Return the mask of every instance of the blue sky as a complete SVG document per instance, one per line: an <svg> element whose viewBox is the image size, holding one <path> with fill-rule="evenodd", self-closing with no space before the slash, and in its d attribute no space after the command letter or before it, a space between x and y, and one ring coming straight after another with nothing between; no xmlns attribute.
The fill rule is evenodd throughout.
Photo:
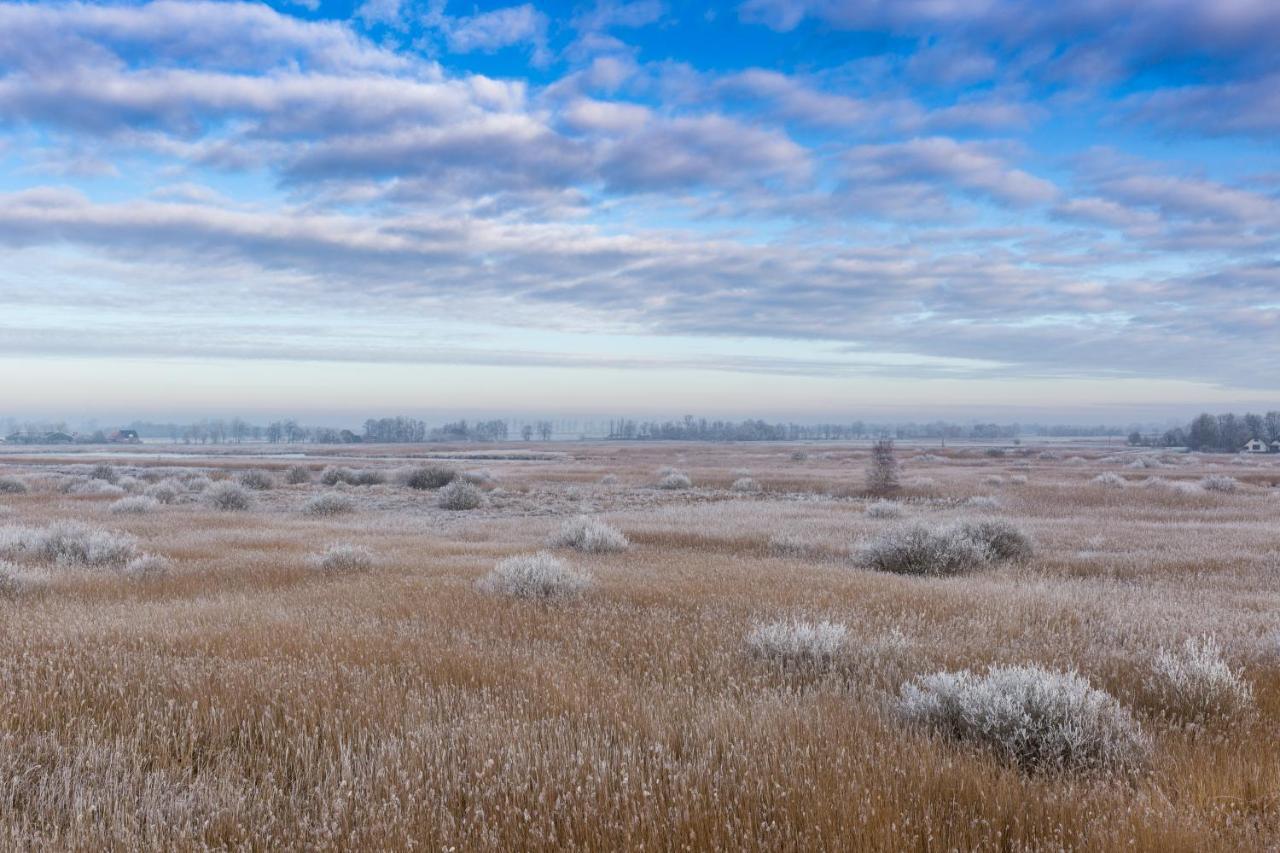
<svg viewBox="0 0 1280 853"><path fill-rule="evenodd" d="M1280 5L1260 0L1084 0L1064 5L1014 0L755 0L718 5L665 2L470 4L392 0L296 3L0 3L0 355L6 414L419 411L758 414L821 418L880 411L957 417L995 409L1093 420L1272 403L1280 354Z"/></svg>

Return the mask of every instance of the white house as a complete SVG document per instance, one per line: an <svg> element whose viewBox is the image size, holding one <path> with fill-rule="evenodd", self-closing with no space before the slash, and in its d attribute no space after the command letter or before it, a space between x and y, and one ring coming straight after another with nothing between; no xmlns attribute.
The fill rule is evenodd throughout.
<svg viewBox="0 0 1280 853"><path fill-rule="evenodd" d="M1242 449L1242 452L1249 453L1268 453L1268 445L1260 439L1254 438L1247 442Z"/></svg>

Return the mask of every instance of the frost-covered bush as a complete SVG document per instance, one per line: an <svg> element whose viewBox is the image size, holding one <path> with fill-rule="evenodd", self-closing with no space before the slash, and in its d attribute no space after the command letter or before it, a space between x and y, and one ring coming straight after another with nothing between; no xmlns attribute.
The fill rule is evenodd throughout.
<svg viewBox="0 0 1280 853"><path fill-rule="evenodd" d="M120 567L137 554L136 540L129 535L87 526L79 522L59 521L42 528L33 528L13 526L0 528L0 559L21 562L50 564L67 567Z"/></svg>
<svg viewBox="0 0 1280 853"><path fill-rule="evenodd" d="M222 511L241 511L249 509L252 504L252 498L249 492L244 487L229 481L220 481L207 488L204 493L204 500L213 508Z"/></svg>
<svg viewBox="0 0 1280 853"><path fill-rule="evenodd" d="M353 513L356 508L355 501L346 495L336 492L328 492L309 499L302 507L302 512L307 515L319 517L328 517Z"/></svg>
<svg viewBox="0 0 1280 853"><path fill-rule="evenodd" d="M31 594L44 590L48 585L48 579L46 575L6 561L0 561L0 597L13 598Z"/></svg>
<svg viewBox="0 0 1280 853"><path fill-rule="evenodd" d="M484 504L484 494L475 486L460 480L455 480L439 490L437 497L437 505L443 509L457 511L477 509Z"/></svg>
<svg viewBox="0 0 1280 853"><path fill-rule="evenodd" d="M59 489L66 494L111 497L118 497L126 494L125 490L119 486L102 479L78 478L73 478L63 482Z"/></svg>
<svg viewBox="0 0 1280 853"><path fill-rule="evenodd" d="M180 490L174 482L170 480L163 480L145 489L144 495L152 499L161 504L171 504L175 502L179 496Z"/></svg>
<svg viewBox="0 0 1280 853"><path fill-rule="evenodd" d="M375 562L374 554L367 548L356 545L344 543L336 543L331 545L323 552L313 557L311 563L316 568L325 572L343 572L366 571L372 568Z"/></svg>
<svg viewBox="0 0 1280 853"><path fill-rule="evenodd" d="M819 622L794 620L754 624L746 638L747 649L753 656L779 663L785 666L818 669L830 666L844 648L848 631L845 625L824 620Z"/></svg>
<svg viewBox="0 0 1280 853"><path fill-rule="evenodd" d="M199 493L207 490L213 484L210 478L200 475L198 475L186 480L186 486L190 491Z"/></svg>
<svg viewBox="0 0 1280 853"><path fill-rule="evenodd" d="M453 482L458 476L456 469L442 465L419 466L408 470L403 477L403 484L415 490L433 490L442 488Z"/></svg>
<svg viewBox="0 0 1280 853"><path fill-rule="evenodd" d="M901 574L924 575L956 575L976 570L989 563L991 556L987 548L967 535L958 525L935 529L918 524L891 529L858 549L856 556L859 563L871 569Z"/></svg>
<svg viewBox="0 0 1280 853"><path fill-rule="evenodd" d="M1252 686L1223 659L1221 648L1213 636L1186 639L1180 650L1161 649L1154 661L1146 681L1147 690L1171 716L1190 721L1200 721L1237 716L1253 708Z"/></svg>
<svg viewBox="0 0 1280 853"><path fill-rule="evenodd" d="M133 493L138 493L142 491L144 487L144 483L141 479L131 476L121 476L117 481L116 485L128 492Z"/></svg>
<svg viewBox="0 0 1280 853"><path fill-rule="evenodd" d="M679 471L672 471L662 476L658 483L658 488L668 490L681 490L691 488L692 484L691 480L687 474Z"/></svg>
<svg viewBox="0 0 1280 853"><path fill-rule="evenodd" d="M255 469L241 473L238 478L238 482L246 488L257 491L271 490L275 484L274 480L268 472Z"/></svg>
<svg viewBox="0 0 1280 853"><path fill-rule="evenodd" d="M320 479L321 483L328 486L343 484L358 486L378 485L386 482L386 478L383 472L371 469L355 470L350 468L338 466L328 466L322 471Z"/></svg>
<svg viewBox="0 0 1280 853"><path fill-rule="evenodd" d="M114 468L110 464L104 463L100 463L93 466L88 475L90 479L102 480L111 483L115 483L117 479L117 474Z"/></svg>
<svg viewBox="0 0 1280 853"><path fill-rule="evenodd" d="M158 508L159 502L154 498L140 495L123 498L112 503L108 510L114 514L131 514L140 515L153 512Z"/></svg>
<svg viewBox="0 0 1280 853"><path fill-rule="evenodd" d="M492 485L496 479L490 471L481 469L479 470L470 470L461 472L458 477L464 481L480 487Z"/></svg>
<svg viewBox="0 0 1280 853"><path fill-rule="evenodd" d="M592 577L578 571L548 552L539 552L534 554L518 555L501 560L488 574L477 582L478 588L485 592L535 599L564 599L578 596L590 586Z"/></svg>
<svg viewBox="0 0 1280 853"><path fill-rule="evenodd" d="M1010 521L998 518L966 521L960 523L958 529L963 535L984 547L993 560L1023 563L1030 559L1034 551L1034 546L1029 536Z"/></svg>
<svg viewBox="0 0 1280 853"><path fill-rule="evenodd" d="M567 547L589 553L605 553L626 551L630 545L626 537L617 529L605 523L585 515L581 515L566 522L549 543L554 546Z"/></svg>
<svg viewBox="0 0 1280 853"><path fill-rule="evenodd" d="M998 510L1003 506L998 498L991 496L971 496L963 503L968 508L981 511L993 511Z"/></svg>
<svg viewBox="0 0 1280 853"><path fill-rule="evenodd" d="M1212 475L1202 478L1199 484L1203 490L1222 493L1234 493L1240 486L1240 482L1233 477L1222 475Z"/></svg>
<svg viewBox="0 0 1280 853"><path fill-rule="evenodd" d="M903 512L902 507L899 503L887 500L879 500L869 504L864 510L867 517L879 519L895 519L901 517Z"/></svg>
<svg viewBox="0 0 1280 853"><path fill-rule="evenodd" d="M166 576L170 572L171 566L169 561L161 556L149 554L143 554L132 559L124 566L122 573L127 576L139 580L155 578Z"/></svg>
<svg viewBox="0 0 1280 853"><path fill-rule="evenodd" d="M731 485L731 490L736 492L747 493L757 492L761 490L759 483L751 477L744 476L735 479Z"/></svg>
<svg viewBox="0 0 1280 853"><path fill-rule="evenodd" d="M1152 745L1131 713L1107 692L1091 687L1087 680L1074 672L1055 672L1032 666L991 667L981 676L968 671L937 673L903 685L896 709L907 723L924 726L947 737L989 748L1000 760L1029 772L1070 771L1116 773L1140 768L1149 758Z"/></svg>
<svg viewBox="0 0 1280 853"><path fill-rule="evenodd" d="M0 494L24 494L28 492L28 488L26 483L16 477L10 476L0 476Z"/></svg>
<svg viewBox="0 0 1280 853"><path fill-rule="evenodd" d="M1098 475L1091 480L1093 484L1107 488L1120 489L1127 487L1127 482L1124 478L1113 472L1105 472Z"/></svg>
<svg viewBox="0 0 1280 853"><path fill-rule="evenodd" d="M292 485L310 484L312 477L312 473L309 467L300 464L296 464L289 467L285 473L285 483Z"/></svg>

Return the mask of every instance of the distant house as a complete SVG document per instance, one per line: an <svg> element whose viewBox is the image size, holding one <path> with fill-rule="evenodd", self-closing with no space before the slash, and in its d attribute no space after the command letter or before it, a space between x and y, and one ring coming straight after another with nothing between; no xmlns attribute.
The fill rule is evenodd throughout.
<svg viewBox="0 0 1280 853"><path fill-rule="evenodd" d="M1268 447L1266 443L1259 439L1255 438L1247 442L1241 450L1245 453L1268 453Z"/></svg>
<svg viewBox="0 0 1280 853"><path fill-rule="evenodd" d="M108 443L140 444L141 440L136 430L126 429L119 429L107 435L106 439Z"/></svg>

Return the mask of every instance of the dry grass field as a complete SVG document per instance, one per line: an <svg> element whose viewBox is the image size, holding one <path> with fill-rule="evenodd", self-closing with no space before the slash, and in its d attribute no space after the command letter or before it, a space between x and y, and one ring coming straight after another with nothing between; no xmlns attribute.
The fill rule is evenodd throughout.
<svg viewBox="0 0 1280 853"><path fill-rule="evenodd" d="M863 446L582 444L514 451L423 447L307 448L307 458L259 457L230 448L106 459L14 449L0 453L0 840L4 849L835 850L1254 850L1280 847L1280 459L1166 454L1084 446L1007 448L1002 457L974 448L898 448L902 491L869 513ZM1146 750L1120 770L1025 767L971 733L925 725L904 711L904 687L933 674L995 665L1075 672L1116 701ZM991 560L955 576L895 574L866 567L867 545L917 523L928 531L1003 518L1032 540L1030 559ZM439 489L404 486L412 465L445 465L470 475L449 500L481 500L475 509L442 509ZM557 534L579 514L615 527L630 547L592 528ZM550 557L514 562L478 585L504 559L546 551ZM787 630L809 621L811 638Z"/></svg>

